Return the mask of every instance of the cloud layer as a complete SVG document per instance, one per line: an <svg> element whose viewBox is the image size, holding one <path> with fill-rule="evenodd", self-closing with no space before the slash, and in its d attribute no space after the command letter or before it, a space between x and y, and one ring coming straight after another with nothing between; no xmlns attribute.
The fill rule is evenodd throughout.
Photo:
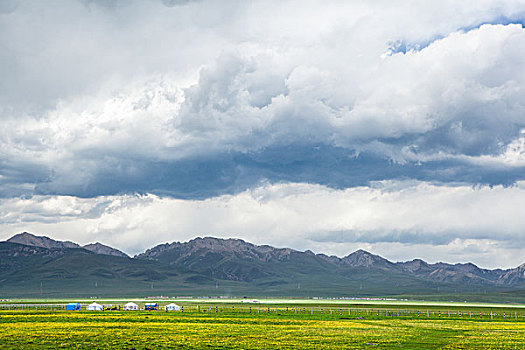
<svg viewBox="0 0 525 350"><path fill-rule="evenodd" d="M22 2L2 15L3 75L1 114L3 127L0 136L2 168L0 193L4 197L33 194L65 194L85 197L133 192L166 194L182 198L199 198L241 191L265 180L318 183L339 188L366 184L370 181L405 178L448 183L511 184L523 178L525 155L523 150L525 61L525 31L520 24L481 24L497 18L519 21L519 8L509 4L478 11L450 6L431 14L436 9L425 7L410 9L420 14L401 25L398 11L387 5L378 13L373 5L332 3L320 12L316 3L310 3L291 15L292 3L284 2L278 15L270 5L227 3L228 11L210 2L168 2L169 8L160 3L116 3L103 7L97 2L64 3L55 7ZM442 21L454 8L465 16ZM209 9L209 15L201 14L203 8Z"/></svg>
<svg viewBox="0 0 525 350"><path fill-rule="evenodd" d="M185 238L205 232L249 238L260 237L262 228L272 233L272 243L299 247L316 245L334 251L369 244L378 249L424 245L439 247L492 244L503 250L513 239L522 242L514 207L523 204L522 184L525 179L525 56L524 1L478 1L475 7L455 1L440 2L384 1L268 1L262 2L166 0L162 1L67 1L35 2L11 0L0 3L0 194L6 215L0 222L6 233L31 222L34 227L79 230L86 219L105 228L107 211L119 202L114 229L89 229L125 242L127 237L141 238L139 232L158 232L158 241ZM239 232L245 213L226 212L226 226L200 226L207 203L227 203L227 209L235 208L238 200L270 191L273 204L299 197L304 208L273 227L264 206L253 204L251 219L258 223ZM157 229L147 226L146 212L154 222L166 220L149 210L157 207L167 219L179 206L194 212L169 235L169 224ZM362 195L371 213L348 223L343 207ZM324 198L325 217L313 214L308 207ZM385 191L375 187L377 183L406 187L411 189ZM134 230L124 225L125 218L134 223L136 217L144 218ZM134 253L144 245L115 244ZM313 216L318 224L300 225ZM420 210L418 197L430 202ZM405 208L403 213L393 213L394 208Z"/></svg>
<svg viewBox="0 0 525 350"><path fill-rule="evenodd" d="M30 199L5 199L0 202L0 212L4 218L0 228L6 237L20 230L29 230L62 239L72 239L82 243L101 241L134 254L156 244L178 240L187 240L196 236L241 237L254 243L287 246L344 256L358 247L363 247L393 259L413 258L418 257L430 260L473 261L487 267L517 266L522 263L525 239L523 229L525 222L522 212L525 202L525 184L519 183L517 187L474 188L463 186L447 187L431 185L427 183L381 182L371 187L359 187L343 190L334 190L323 186L300 184L265 185L234 195L226 195L204 200L184 200L152 195L140 196L113 196L88 199L60 196L37 196Z"/></svg>

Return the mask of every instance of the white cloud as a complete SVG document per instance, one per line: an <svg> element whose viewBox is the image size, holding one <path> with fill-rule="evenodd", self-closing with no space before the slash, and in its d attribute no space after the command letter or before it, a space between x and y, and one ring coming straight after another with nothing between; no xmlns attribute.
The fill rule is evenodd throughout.
<svg viewBox="0 0 525 350"><path fill-rule="evenodd" d="M426 258L432 261L443 260L451 262L472 260L485 266L500 267L522 264L525 220L521 214L525 201L525 185L521 183L515 187L473 188L465 186L450 187L419 183L378 183L373 187L360 187L343 190L333 190L319 185L297 184L266 185L234 195L226 195L203 200L184 200L147 195L143 196L115 196L86 199L58 196L37 196L30 199L6 199L1 201L0 212L5 219L0 226L4 238L23 230L86 243L98 240L131 253L136 253L159 243L190 239L199 236L236 237L260 244L269 244L343 255L361 247L394 259ZM489 260L499 254L501 258Z"/></svg>

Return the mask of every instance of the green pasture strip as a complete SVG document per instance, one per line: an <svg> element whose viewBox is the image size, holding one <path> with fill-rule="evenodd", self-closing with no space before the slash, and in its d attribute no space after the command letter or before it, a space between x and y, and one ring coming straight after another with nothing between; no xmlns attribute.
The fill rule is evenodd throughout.
<svg viewBox="0 0 525 350"><path fill-rule="evenodd" d="M412 307L402 308L398 306L388 307L371 307L360 305L309 305L309 306L293 304L286 305L282 304L249 305L243 304L223 304L211 303L207 304L179 303L182 313L236 314L268 315L272 314L281 315L294 315L298 317L302 315L327 317L331 316L336 317L340 316L355 317L362 319L389 318L444 319L467 319L498 320L507 321L511 319L518 321L525 321L525 309L515 309L481 308L477 307L471 308L448 308L432 307L420 308ZM6 304L0 305L0 310L11 311L57 311L64 310L66 304L34 304ZM101 304L106 307L106 312L110 313L124 310L123 303ZM158 311L146 311L142 310L129 312L152 312L159 313L166 312L163 307L168 303L159 303ZM81 310L85 311L88 304L84 304ZM144 310L144 303L140 303L139 307Z"/></svg>
<svg viewBox="0 0 525 350"><path fill-rule="evenodd" d="M368 319L385 317L392 318L449 319L474 319L507 321L513 319L517 321L525 319L525 309L522 305L478 303L445 303L421 301L377 300L343 300L325 299L321 300L299 299L257 299L257 302L245 302L254 300L246 299L203 298L187 299L153 299L135 298L133 299L114 298L110 299L18 299L0 303L0 310L24 310L57 311L65 309L65 305L70 302L80 302L84 311L87 305L95 301L105 307L110 306L123 309L124 304L130 301L137 303L140 308L144 308L144 304L150 302L158 302L160 313L165 305L174 301L183 308L183 313L212 313L241 314L245 313L254 314L286 314L335 315L351 317L360 317Z"/></svg>
<svg viewBox="0 0 525 350"><path fill-rule="evenodd" d="M12 299L0 303L8 304L17 303L31 304L34 303L67 303L71 302L90 303L94 302L101 303L124 303L128 302L143 303L150 302L169 303L173 302L178 303L208 304L212 303L227 304L266 304L275 305L279 304L290 305L348 305L367 305L382 306L425 307L455 307L470 308L474 307L483 308L500 308L525 309L525 304L517 303L487 303L465 302L447 302L416 300L375 300L353 299L261 299L257 299L257 303L246 302L247 299L238 298L234 299L214 298L112 298L90 299L80 298L76 299L72 298L61 299Z"/></svg>
<svg viewBox="0 0 525 350"><path fill-rule="evenodd" d="M505 304L471 303L443 303L420 301L407 301L403 302L388 300L334 300L330 299L322 300L282 299L260 299L255 303L247 303L245 299L145 299L141 298L129 299L24 299L12 300L8 303L0 303L0 310L7 309L56 310L64 309L66 304L70 302L80 302L84 311L87 305L95 301L104 306L111 306L123 308L124 304L130 301L137 303L141 309L146 302L157 302L161 311L166 304L174 302L183 307L183 312L193 312L205 310L232 312L238 313L251 311L256 312L265 312L269 309L273 310L289 310L285 312L318 314L322 313L329 313L352 314L372 316L372 313L398 317L411 316L426 317L431 318L435 315L439 317L455 318L476 317L496 319L500 318L505 319L512 317L516 319L521 319L525 317L525 309L523 305Z"/></svg>
<svg viewBox="0 0 525 350"><path fill-rule="evenodd" d="M389 349L395 348L412 349L518 349L525 348L525 322L477 320L456 320L376 317L372 319L349 318L338 315L320 315L271 313L267 314L236 314L141 312L54 312L0 311L0 349L98 349L155 349L164 348L197 349L358 349L368 348Z"/></svg>

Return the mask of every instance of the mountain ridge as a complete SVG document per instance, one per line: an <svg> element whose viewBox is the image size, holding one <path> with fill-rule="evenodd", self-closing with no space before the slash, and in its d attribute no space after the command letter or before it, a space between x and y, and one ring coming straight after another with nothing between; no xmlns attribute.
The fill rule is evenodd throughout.
<svg viewBox="0 0 525 350"><path fill-rule="evenodd" d="M127 254L117 249L98 242L92 243L82 246L76 243L69 241L63 241L55 240L46 236L39 236L25 231L9 238L6 242L22 244L24 245L50 249L51 248L74 248L78 249L82 248L94 252L95 254L110 255L124 257L129 257Z"/></svg>
<svg viewBox="0 0 525 350"><path fill-rule="evenodd" d="M287 248L277 248L267 245L256 245L241 239L223 239L211 237L198 237L186 242L177 242L158 244L131 258L114 248L98 243L81 246L75 243L59 241L25 232L0 243L0 294L2 290L2 283L20 283L25 279L32 280L36 279L64 283L65 276L77 279L82 285L90 281L104 279L104 283L115 284L120 278L119 286L130 285L134 287L152 281L167 288L198 290L206 285L229 285L228 293L239 293L243 290L274 295L308 295L315 292L324 295L338 295L352 293L360 295L397 295L418 293L428 295L462 292L499 291L525 290L525 263L513 269L482 269L471 263L428 263L420 259L401 262L393 262L380 256L361 249L342 257L332 256ZM178 271L174 278L169 271Z"/></svg>
<svg viewBox="0 0 525 350"><path fill-rule="evenodd" d="M39 236L32 234L28 232L22 232L11 237L5 242L16 243L44 248L80 248L81 246L75 243L68 241L58 241L50 238L46 236Z"/></svg>
<svg viewBox="0 0 525 350"><path fill-rule="evenodd" d="M414 259L410 261L394 262L364 250L360 249L341 258L336 256L328 256L324 254L315 254L310 251L301 252L290 248L276 248L266 245L258 246L240 239L222 239L211 237L198 237L187 242L177 242L161 244L148 249L143 253L137 254L133 258L156 260L175 265L189 263L191 260L191 266L195 268L196 260L201 262L208 252L233 254L243 252L248 253L248 257L258 259L263 262L276 261L287 261L293 254L314 257L342 269L346 267L355 268L370 268L409 273L413 275L435 281L444 282L487 284L503 285L525 283L525 275L518 272L525 269L525 264L509 269L496 269L492 270L480 268L472 263L459 263L453 264L441 262L433 263L428 263L421 259ZM207 251L200 250L208 247Z"/></svg>

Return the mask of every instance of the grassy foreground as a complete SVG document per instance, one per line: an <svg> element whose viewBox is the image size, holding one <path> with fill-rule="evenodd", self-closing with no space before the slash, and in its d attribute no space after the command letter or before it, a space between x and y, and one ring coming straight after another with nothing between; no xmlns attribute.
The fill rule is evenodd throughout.
<svg viewBox="0 0 525 350"><path fill-rule="evenodd" d="M377 316L361 317L333 314L288 314L280 312L266 314L212 313L120 312L13 311L0 311L0 349L53 349L60 348L73 349L155 349L162 348L207 349L360 349L367 348L390 349L394 348L415 349L525 349L525 322L511 319L503 320L473 319L442 319L418 317L394 318Z"/></svg>

